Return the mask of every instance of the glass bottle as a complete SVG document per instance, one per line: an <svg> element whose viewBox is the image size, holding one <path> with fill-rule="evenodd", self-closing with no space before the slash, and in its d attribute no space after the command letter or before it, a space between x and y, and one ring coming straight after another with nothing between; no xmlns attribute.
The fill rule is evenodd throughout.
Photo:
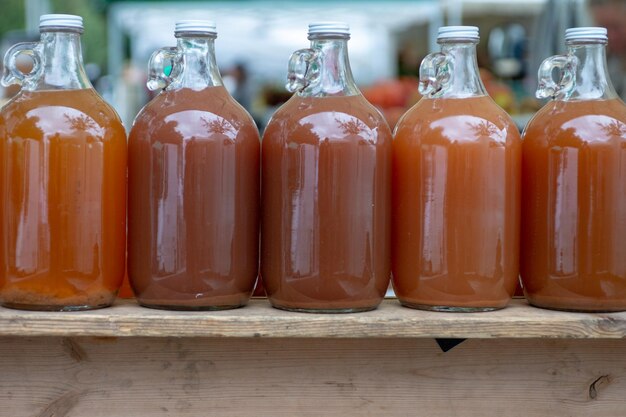
<svg viewBox="0 0 626 417"><path fill-rule="evenodd" d="M476 46L479 40L478 28L464 26L440 27L438 36L441 52L428 55L421 64L419 90L423 98L403 116L396 127L393 146L393 212L392 265L394 290L401 303L407 307L440 311L486 311L504 307L510 300L518 281L518 269L521 144L519 132L509 116L488 96L479 75L476 56Z"/></svg>
<svg viewBox="0 0 626 417"><path fill-rule="evenodd" d="M20 84L22 90L0 111L0 291L1 305L13 308L40 310L83 310L108 306L113 302L124 275L126 232L126 168L127 156L126 135L118 115L93 89L83 69L80 38L83 31L82 17L69 15L43 15L40 19L41 42L16 44L6 52L2 85ZM21 53L33 58L34 66L30 73L24 75L14 64Z"/></svg>
<svg viewBox="0 0 626 417"><path fill-rule="evenodd" d="M309 24L310 48L297 51L291 56L287 89L295 93L273 116L264 133L262 144L262 189L261 274L270 301L274 307L289 310L311 312L354 312L374 309L382 301L390 280L390 212L391 132L380 113L362 96L353 79L348 58L349 26L343 23L322 22Z"/></svg>
<svg viewBox="0 0 626 417"><path fill-rule="evenodd" d="M209 21L185 20L176 23L177 47L157 50L151 57L148 87L153 90L164 88L136 117L129 138L129 278L138 302L145 307L185 310L210 310L240 307L247 303L258 275L260 142L257 128L252 118L229 94L223 85L216 61L214 43L217 36L215 24ZM165 75L164 70L168 63L172 65L170 75Z"/></svg>
<svg viewBox="0 0 626 417"><path fill-rule="evenodd" d="M523 187L521 253L521 273L525 294L531 304L545 308L576 311L626 311L626 106L618 97L609 78L606 61L607 30L603 28L568 28L566 35L567 54L547 58L540 67L537 98L552 98L534 117L525 128L523 146Z"/></svg>

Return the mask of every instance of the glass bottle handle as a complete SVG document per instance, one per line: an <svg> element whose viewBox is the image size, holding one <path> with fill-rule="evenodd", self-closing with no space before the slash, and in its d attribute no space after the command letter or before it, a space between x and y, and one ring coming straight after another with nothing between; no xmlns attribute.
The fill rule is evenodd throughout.
<svg viewBox="0 0 626 417"><path fill-rule="evenodd" d="M320 74L320 65L318 53L312 49L303 49L296 51L291 55L288 66L288 81L285 88L291 93L300 92L310 85L314 84L318 81Z"/></svg>
<svg viewBox="0 0 626 417"><path fill-rule="evenodd" d="M554 98L563 98L570 92L575 83L577 60L575 56L571 55L557 55L548 58L543 61L538 71L538 87L536 93L537 99ZM555 68L558 73L558 81L555 81L553 75Z"/></svg>
<svg viewBox="0 0 626 417"><path fill-rule="evenodd" d="M20 86L31 80L37 79L41 75L42 65L42 54L39 47L40 43L38 42L31 42L27 43L18 43L11 47L5 54L3 63L4 67L1 82L4 87L16 84ZM16 60L20 54L23 54L30 57L33 61L33 69L28 73L21 72L17 65Z"/></svg>
<svg viewBox="0 0 626 417"><path fill-rule="evenodd" d="M148 80L146 84L149 90L153 91L162 89L168 86L171 82L173 77L175 60L178 53L178 47L165 47L157 50L152 54L149 60L149 69ZM172 64L169 73L166 73L166 65L168 62Z"/></svg>
<svg viewBox="0 0 626 417"><path fill-rule="evenodd" d="M435 96L444 91L449 85L453 68L452 58L448 55L440 52L436 52L428 55L424 58L420 66L419 73L419 85L418 89L420 94L431 97Z"/></svg>

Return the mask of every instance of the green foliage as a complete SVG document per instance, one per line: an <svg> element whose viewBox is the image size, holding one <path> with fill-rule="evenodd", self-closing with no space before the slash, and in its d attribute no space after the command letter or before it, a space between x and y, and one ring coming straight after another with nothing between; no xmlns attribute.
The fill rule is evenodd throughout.
<svg viewBox="0 0 626 417"><path fill-rule="evenodd" d="M20 30L24 29L25 23L25 17L24 0L2 0L0 18L0 37L4 36L8 32L12 30Z"/></svg>

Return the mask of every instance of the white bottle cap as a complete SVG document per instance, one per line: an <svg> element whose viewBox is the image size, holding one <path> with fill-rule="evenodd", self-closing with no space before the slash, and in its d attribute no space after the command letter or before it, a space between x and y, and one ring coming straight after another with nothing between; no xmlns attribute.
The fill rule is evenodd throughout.
<svg viewBox="0 0 626 417"><path fill-rule="evenodd" d="M454 39L479 40L479 31L478 27L474 26L443 26L438 29L438 35L437 40Z"/></svg>
<svg viewBox="0 0 626 417"><path fill-rule="evenodd" d="M318 22L313 22L308 25L308 36L317 35L335 35L350 36L350 29L348 24L344 22L322 21Z"/></svg>
<svg viewBox="0 0 626 417"><path fill-rule="evenodd" d="M602 27L579 27L573 28L566 29L565 36L565 41L586 40L590 40L601 41L605 42L608 41L607 29Z"/></svg>
<svg viewBox="0 0 626 417"><path fill-rule="evenodd" d="M65 14L46 14L40 16L40 20L39 27L41 29L51 27L61 27L78 29L82 31L83 29L83 19L81 16Z"/></svg>
<svg viewBox="0 0 626 417"><path fill-rule="evenodd" d="M191 32L192 33L202 33L216 35L217 33L216 26L215 22L208 20L178 20L175 24L175 33Z"/></svg>

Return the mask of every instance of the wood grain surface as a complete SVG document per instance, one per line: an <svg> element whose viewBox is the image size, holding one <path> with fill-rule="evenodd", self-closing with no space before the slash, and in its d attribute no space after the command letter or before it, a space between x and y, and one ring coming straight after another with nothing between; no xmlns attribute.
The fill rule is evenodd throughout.
<svg viewBox="0 0 626 417"><path fill-rule="evenodd" d="M141 308L132 300L121 300L113 307L94 311L57 313L20 311L0 308L0 336L104 336L123 337L136 336L159 337L227 337L246 338L255 337L302 338L622 338L626 337L626 313L591 314L550 311L531 307L523 300L514 300L508 308L499 311L483 313L443 313L420 311L402 307L396 300L388 299L375 311L351 314L314 314L285 312L271 308L266 300L252 300L249 306L240 309L214 312L178 312Z"/></svg>
<svg viewBox="0 0 626 417"><path fill-rule="evenodd" d="M184 338L0 337L0 416L13 417L266 417L564 417L623 417L626 413L626 340L532 340L528 339L468 340L444 354L432 339L280 339Z"/></svg>

